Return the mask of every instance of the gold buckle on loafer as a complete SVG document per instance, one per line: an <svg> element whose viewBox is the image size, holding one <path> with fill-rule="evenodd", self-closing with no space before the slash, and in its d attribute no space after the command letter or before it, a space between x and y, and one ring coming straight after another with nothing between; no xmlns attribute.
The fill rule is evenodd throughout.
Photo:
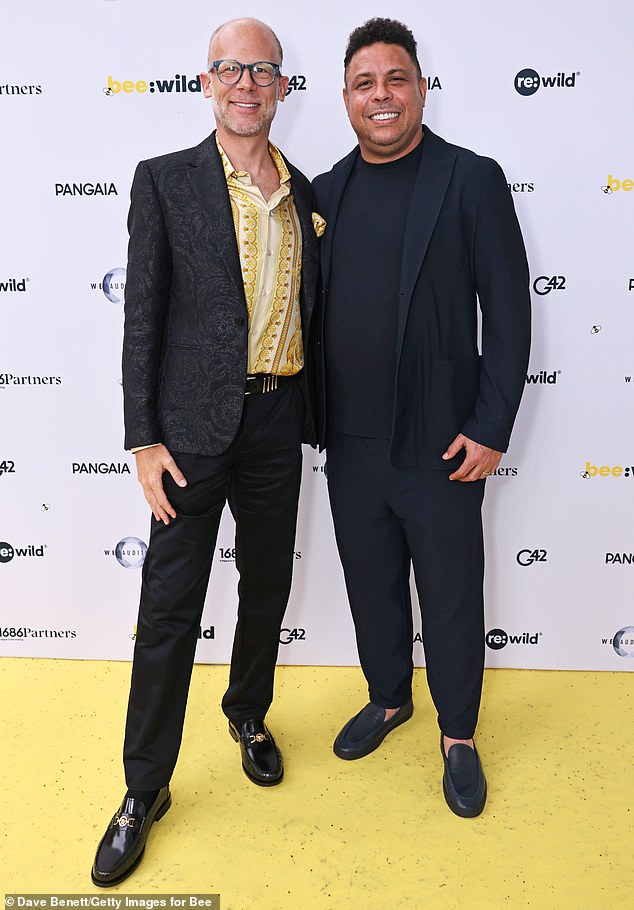
<svg viewBox="0 0 634 910"><path fill-rule="evenodd" d="M136 825L136 819L133 817L126 814L119 815L114 816L112 826L114 827L118 826L121 828L129 827L131 828Z"/></svg>

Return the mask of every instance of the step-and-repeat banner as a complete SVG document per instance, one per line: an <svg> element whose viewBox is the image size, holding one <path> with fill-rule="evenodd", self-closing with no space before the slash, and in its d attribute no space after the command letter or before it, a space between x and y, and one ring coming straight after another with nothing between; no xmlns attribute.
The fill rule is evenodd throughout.
<svg viewBox="0 0 634 910"><path fill-rule="evenodd" d="M128 659L132 654L140 578L148 538L149 514L135 476L134 457L123 451L120 368L127 237L125 225L132 175L138 160L197 144L212 129L212 110L199 88L210 32L230 15L256 15L274 26L284 46L289 92L278 112L271 137L309 177L328 169L355 144L341 98L343 53L349 31L375 14L403 19L414 31L429 89L425 116L435 133L499 161L506 173L529 251L534 312L534 340L524 398L510 449L486 488L486 652L489 666L634 670L634 538L632 521L634 489L634 136L631 39L634 23L632 3L540 0L528 5L498 0L444 4L339 2L218 5L192 0L176 4L151 0L35 0L4 8L0 36L0 211L0 655ZM356 648L327 504L325 456L306 448L293 587L280 647L280 662L291 664L355 664ZM230 655L237 600L232 520L223 516L196 659L224 663ZM424 663L417 608L413 647L417 664Z"/></svg>

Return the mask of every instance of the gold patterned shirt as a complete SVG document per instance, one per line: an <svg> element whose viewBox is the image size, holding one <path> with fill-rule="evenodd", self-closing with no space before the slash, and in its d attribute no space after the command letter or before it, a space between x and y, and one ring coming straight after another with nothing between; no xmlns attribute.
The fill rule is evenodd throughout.
<svg viewBox="0 0 634 910"><path fill-rule="evenodd" d="M248 372L293 375L303 368L303 348L299 299L301 275L302 241L301 226L291 191L290 174L278 149L269 142L269 151L279 173L280 185L267 202L258 187L253 184L248 172L236 171L216 137L228 187L243 278L248 314Z"/></svg>

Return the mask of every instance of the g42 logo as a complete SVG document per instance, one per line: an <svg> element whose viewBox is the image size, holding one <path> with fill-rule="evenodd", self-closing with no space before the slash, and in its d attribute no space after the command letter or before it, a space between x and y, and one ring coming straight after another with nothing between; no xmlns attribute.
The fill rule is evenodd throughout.
<svg viewBox="0 0 634 910"><path fill-rule="evenodd" d="M280 631L280 644L288 644L294 641L305 641L305 629L301 628L288 629L283 627Z"/></svg>
<svg viewBox="0 0 634 910"><path fill-rule="evenodd" d="M516 557L516 560L519 565L525 567L537 562L547 562L547 551L543 549L536 549L532 550L524 549L519 551Z"/></svg>
<svg viewBox="0 0 634 910"><path fill-rule="evenodd" d="M286 94L290 94L293 90L300 91L306 91L306 77L303 75L294 75L289 78L288 86Z"/></svg>
<svg viewBox="0 0 634 910"><path fill-rule="evenodd" d="M0 476L5 473L15 473L15 462L7 460L2 460L4 461L0 461Z"/></svg>
<svg viewBox="0 0 634 910"><path fill-rule="evenodd" d="M548 294L554 290L565 290L565 276L554 276L550 277L546 276L539 276L533 283L533 290L538 294L543 296Z"/></svg>

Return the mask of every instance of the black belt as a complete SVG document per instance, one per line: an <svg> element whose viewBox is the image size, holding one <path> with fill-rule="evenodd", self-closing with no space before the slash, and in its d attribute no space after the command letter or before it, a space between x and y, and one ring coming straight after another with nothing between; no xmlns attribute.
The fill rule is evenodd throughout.
<svg viewBox="0 0 634 910"><path fill-rule="evenodd" d="M246 378L245 395L256 393L266 393L275 391L283 384L291 380L295 380L298 374L287 376L272 374L256 373L258 374L247 374Z"/></svg>

